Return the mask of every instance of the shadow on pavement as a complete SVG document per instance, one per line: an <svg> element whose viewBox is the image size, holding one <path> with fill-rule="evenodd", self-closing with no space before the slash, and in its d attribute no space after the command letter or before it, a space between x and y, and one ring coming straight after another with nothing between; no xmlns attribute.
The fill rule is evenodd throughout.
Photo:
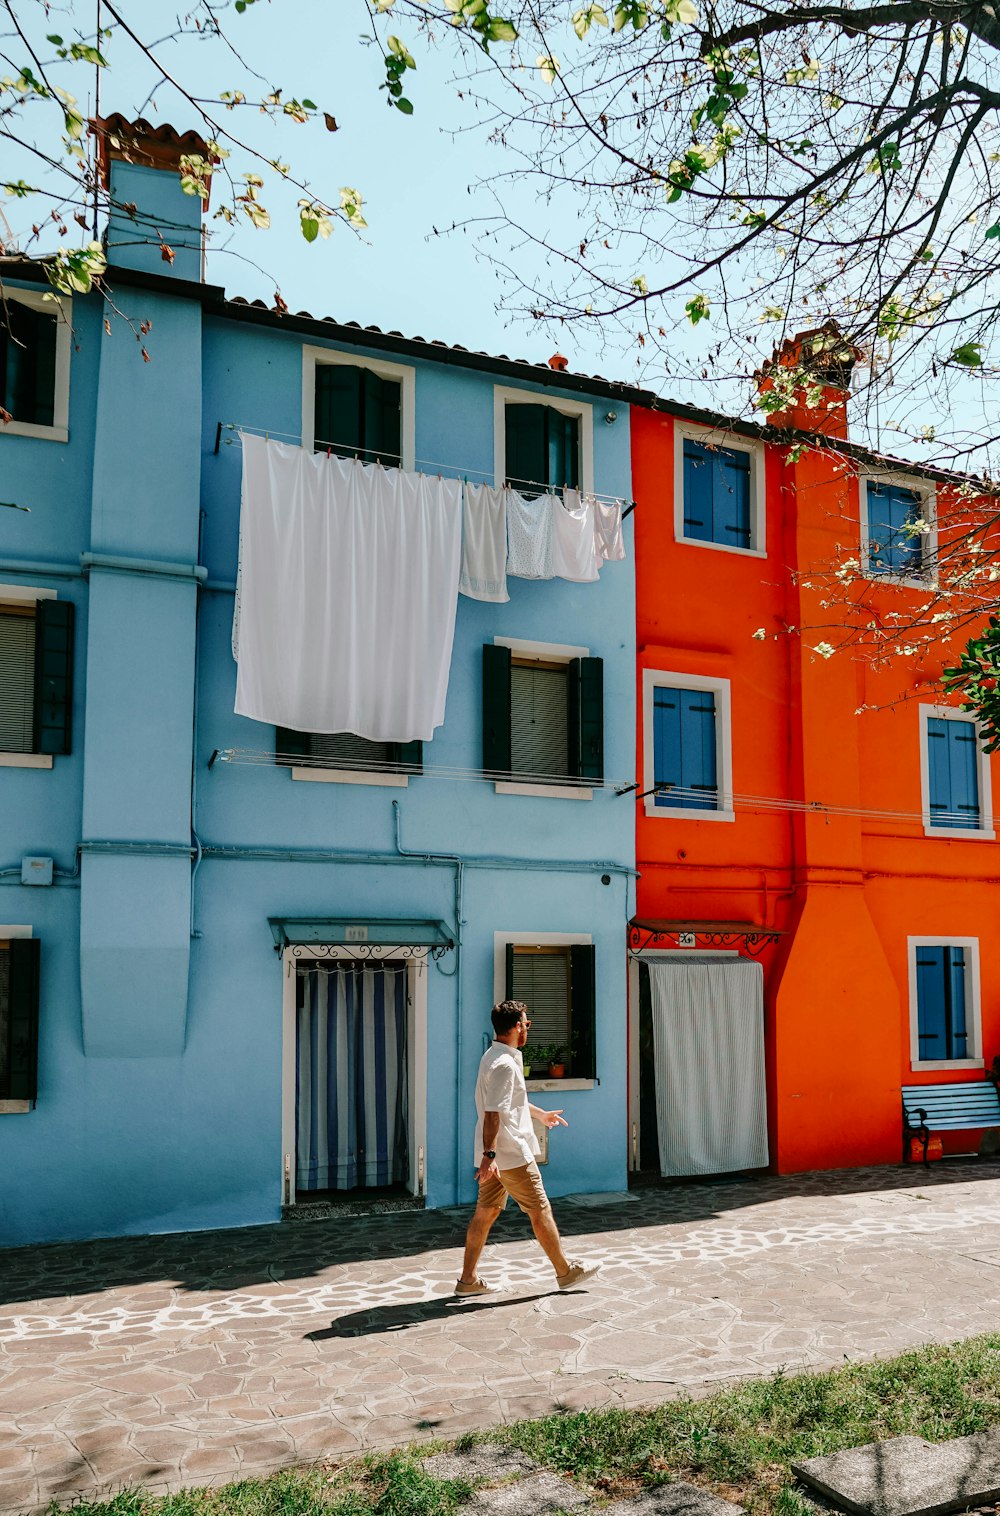
<svg viewBox="0 0 1000 1516"><path fill-rule="evenodd" d="M339 1338L356 1338L403 1330L411 1326L434 1320L451 1319L483 1311L522 1305L547 1298L555 1292L550 1290L531 1294L506 1295L498 1294L496 1298L463 1298L450 1295L414 1303L406 1302L355 1311L333 1320L329 1328L304 1333L304 1340L315 1342ZM559 1292L564 1295L577 1295L587 1293L578 1289Z"/></svg>
<svg viewBox="0 0 1000 1516"><path fill-rule="evenodd" d="M190 1292L236 1290L261 1283L305 1279L342 1264L397 1258L462 1247L472 1202L450 1209L284 1223L246 1228L51 1244L0 1250L0 1306L163 1282ZM972 1184L1000 1179L1000 1162L939 1163L932 1169L901 1167L833 1171L793 1176L725 1176L720 1179L658 1183L618 1195L556 1198L553 1205L562 1234L568 1239L667 1226L694 1226L714 1217L796 1197L846 1197L862 1193L931 1192L957 1183ZM523 1218L514 1212L502 1215L491 1234L492 1243L528 1239L531 1233Z"/></svg>

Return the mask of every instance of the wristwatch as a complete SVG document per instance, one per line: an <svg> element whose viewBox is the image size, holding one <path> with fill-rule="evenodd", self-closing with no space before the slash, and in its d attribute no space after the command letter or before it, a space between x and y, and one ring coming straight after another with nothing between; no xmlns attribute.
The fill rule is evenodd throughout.
<svg viewBox="0 0 1000 1516"><path fill-rule="evenodd" d="M495 1160L496 1156L495 1150L483 1150L483 1157L491 1161Z"/></svg>

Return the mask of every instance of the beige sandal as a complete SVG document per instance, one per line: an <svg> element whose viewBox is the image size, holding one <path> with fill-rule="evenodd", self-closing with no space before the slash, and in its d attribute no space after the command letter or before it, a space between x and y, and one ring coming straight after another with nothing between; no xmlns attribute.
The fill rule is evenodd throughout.
<svg viewBox="0 0 1000 1516"><path fill-rule="evenodd" d="M477 1296L489 1293L494 1293L493 1287L478 1277L473 1282L467 1283L461 1280L457 1281L454 1293L458 1296Z"/></svg>

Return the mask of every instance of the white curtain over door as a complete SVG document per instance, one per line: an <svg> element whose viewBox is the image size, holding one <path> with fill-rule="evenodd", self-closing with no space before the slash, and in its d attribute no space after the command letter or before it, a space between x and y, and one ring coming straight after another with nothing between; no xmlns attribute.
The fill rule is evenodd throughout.
<svg viewBox="0 0 1000 1516"><path fill-rule="evenodd" d="M661 1172L664 1177L721 1173L766 1166L768 1159L763 1023L763 970L759 963L743 958L719 959L648 962L653 1030L657 1121Z"/></svg>
<svg viewBox="0 0 1000 1516"><path fill-rule="evenodd" d="M408 1180L408 1122L406 1032L406 968L401 964L345 964L303 972L301 1002L297 1013L296 1186L299 1191L336 1190L385 1186Z"/></svg>

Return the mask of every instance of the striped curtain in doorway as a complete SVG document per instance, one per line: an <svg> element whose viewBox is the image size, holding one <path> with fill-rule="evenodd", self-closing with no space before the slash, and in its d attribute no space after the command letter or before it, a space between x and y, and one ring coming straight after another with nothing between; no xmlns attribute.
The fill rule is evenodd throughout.
<svg viewBox="0 0 1000 1516"><path fill-rule="evenodd" d="M303 971L297 1021L296 1186L299 1191L345 1190L386 1186L408 1179L406 1015L406 968L401 964L342 964Z"/></svg>
<svg viewBox="0 0 1000 1516"><path fill-rule="evenodd" d="M649 962L655 1070L656 1105L661 1175L674 1176L723 1173L762 1167L768 1163L763 1018L763 966L745 958L690 958L677 955L677 960Z"/></svg>

